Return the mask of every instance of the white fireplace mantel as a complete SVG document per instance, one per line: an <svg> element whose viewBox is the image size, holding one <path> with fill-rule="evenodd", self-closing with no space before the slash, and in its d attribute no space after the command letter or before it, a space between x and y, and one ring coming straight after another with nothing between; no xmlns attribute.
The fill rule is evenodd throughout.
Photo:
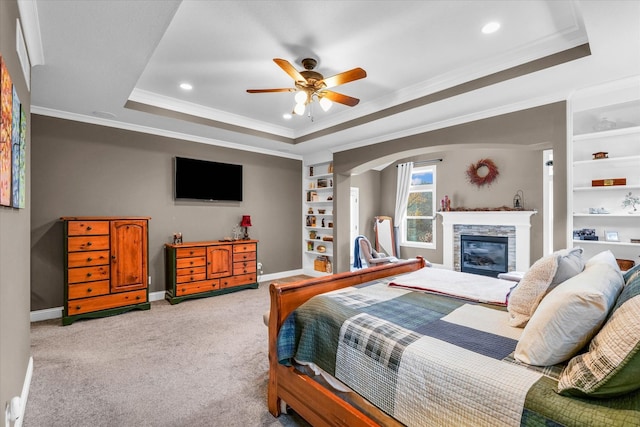
<svg viewBox="0 0 640 427"><path fill-rule="evenodd" d="M534 211L451 211L437 212L442 217L443 231L443 264L445 268L454 269L454 225L484 225L511 226L515 227L516 263L516 271L526 271L530 265L530 217L538 212Z"/></svg>

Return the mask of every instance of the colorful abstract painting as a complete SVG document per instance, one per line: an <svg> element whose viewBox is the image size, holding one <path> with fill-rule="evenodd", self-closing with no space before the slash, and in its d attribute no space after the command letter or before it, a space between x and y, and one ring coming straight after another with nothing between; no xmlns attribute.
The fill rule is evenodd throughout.
<svg viewBox="0 0 640 427"><path fill-rule="evenodd" d="M11 136L12 152L12 185L11 189L12 197L12 206L17 208L19 205L19 199L20 187L19 183L21 159L20 158L20 119L21 105L15 87L13 87L12 98L13 102L12 111L12 132Z"/></svg>
<svg viewBox="0 0 640 427"><path fill-rule="evenodd" d="M21 105L20 118L20 129L19 134L20 144L19 148L20 152L19 181L19 190L18 205L15 207L21 208L25 208L26 188L26 140L27 118L26 112Z"/></svg>
<svg viewBox="0 0 640 427"><path fill-rule="evenodd" d="M0 205L6 206L10 206L11 202L11 179L12 169L11 165L12 157L11 153L12 117L12 82L3 59L0 56Z"/></svg>

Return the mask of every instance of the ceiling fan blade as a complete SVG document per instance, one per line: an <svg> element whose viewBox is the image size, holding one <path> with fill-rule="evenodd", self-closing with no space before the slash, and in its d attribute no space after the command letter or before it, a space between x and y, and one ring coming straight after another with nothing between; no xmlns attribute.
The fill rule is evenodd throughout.
<svg viewBox="0 0 640 427"><path fill-rule="evenodd" d="M297 90L293 88L277 88L275 89L247 89L248 94L249 93L262 93L281 92L294 92Z"/></svg>
<svg viewBox="0 0 640 427"><path fill-rule="evenodd" d="M332 91L325 91L321 91L321 92L318 94L334 102L340 103L349 106L353 107L359 103L359 99L342 94Z"/></svg>
<svg viewBox="0 0 640 427"><path fill-rule="evenodd" d="M273 58L274 62L278 65L297 82L306 82L306 79L301 75L299 71L294 68L289 62L283 59Z"/></svg>
<svg viewBox="0 0 640 427"><path fill-rule="evenodd" d="M324 79L322 81L326 86L328 88L333 87L364 78L367 76L366 71L361 68L355 68Z"/></svg>

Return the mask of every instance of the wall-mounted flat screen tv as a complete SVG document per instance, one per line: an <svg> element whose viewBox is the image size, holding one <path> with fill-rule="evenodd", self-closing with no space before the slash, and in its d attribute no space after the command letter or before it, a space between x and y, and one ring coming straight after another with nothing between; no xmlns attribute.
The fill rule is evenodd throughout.
<svg viewBox="0 0 640 427"><path fill-rule="evenodd" d="M242 165L222 163L203 160L176 157L174 166L175 176L175 199L189 199L213 201L243 201L243 169Z"/></svg>

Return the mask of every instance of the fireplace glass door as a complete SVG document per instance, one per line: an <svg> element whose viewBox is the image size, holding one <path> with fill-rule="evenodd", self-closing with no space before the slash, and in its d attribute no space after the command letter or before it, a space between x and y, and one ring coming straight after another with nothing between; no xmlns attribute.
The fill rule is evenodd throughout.
<svg viewBox="0 0 640 427"><path fill-rule="evenodd" d="M464 272L489 276L496 277L501 273L507 272L508 262L508 237L468 235L461 235L461 271Z"/></svg>

